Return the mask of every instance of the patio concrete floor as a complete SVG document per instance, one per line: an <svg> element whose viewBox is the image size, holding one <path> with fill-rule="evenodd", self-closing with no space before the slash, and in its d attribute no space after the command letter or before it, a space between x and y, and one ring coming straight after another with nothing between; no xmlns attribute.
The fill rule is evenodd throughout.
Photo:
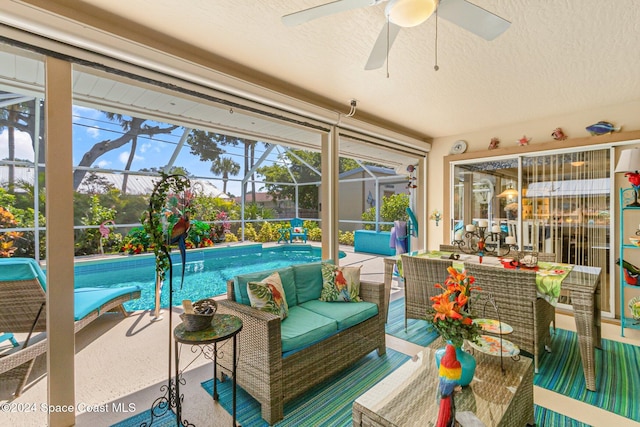
<svg viewBox="0 0 640 427"><path fill-rule="evenodd" d="M76 407L80 409L76 417L76 426L108 426L150 408L156 398L161 396L160 387L167 382L169 357L168 344L170 338L168 313L165 309L164 320L153 323L150 311L133 312L127 319L116 313L107 313L76 334L75 383ZM231 416L205 392L200 383L212 377L211 362L201 357L191 363L193 356L184 347L181 356L181 367L189 366L185 373L186 385L180 387L185 396L183 408L183 418L198 426L227 426L231 424ZM592 425L638 425L626 419L534 386L535 402L549 408L587 422ZM46 356L40 356L37 361L28 384L21 396L12 400L11 391L0 385L0 404L7 401L18 404L35 404L38 408L47 401ZM383 257L369 254L354 253L352 246L342 246L347 256L340 261L340 265L362 265L361 277L366 280L383 281ZM47 424L47 413L37 410L33 412L0 412L0 426L43 426ZM421 347L387 335L387 346L410 355L417 354ZM603 327L603 336L610 339L620 339L637 345L640 340L640 334L628 334L626 339L619 338L619 327L605 323ZM558 314L558 327L575 330L573 317ZM171 313L175 327L180 321L181 308L174 308ZM82 409L93 407L107 407L109 412L94 413ZM395 287L392 291L392 299L403 296L403 289ZM117 412L114 408L131 408L133 412Z"/></svg>

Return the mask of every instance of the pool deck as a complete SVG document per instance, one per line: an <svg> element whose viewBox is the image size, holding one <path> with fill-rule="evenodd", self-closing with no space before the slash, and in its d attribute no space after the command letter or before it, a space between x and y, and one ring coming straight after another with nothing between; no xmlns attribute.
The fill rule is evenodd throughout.
<svg viewBox="0 0 640 427"><path fill-rule="evenodd" d="M168 311L164 310L163 321L153 322L151 311L136 311L126 318L116 313L107 313L76 334L75 381L76 406L113 408L112 403L124 403L124 407L135 404L135 413L127 413L111 411L102 413L77 412L76 426L108 426L150 408L154 400L161 396L160 387L167 382L169 361L168 348L169 332ZM199 384L211 377L211 362L201 358L192 363L185 374L186 386L180 387L185 396L183 417L196 425L231 425L231 416L217 404L212 404L211 398ZM28 383L21 396L13 400L11 394L13 390L0 385L0 400L17 403L42 405L47 403L46 356L39 356ZM347 255L339 261L341 265L362 265L361 277L367 280L382 281L384 268L381 256L354 252L351 246L340 246ZM46 413L37 411L32 413L0 412L0 426L42 426L47 424ZM174 328L180 321L181 308L174 308L172 312ZM187 365L193 356L183 350L181 366ZM6 341L0 344L0 350L4 348Z"/></svg>

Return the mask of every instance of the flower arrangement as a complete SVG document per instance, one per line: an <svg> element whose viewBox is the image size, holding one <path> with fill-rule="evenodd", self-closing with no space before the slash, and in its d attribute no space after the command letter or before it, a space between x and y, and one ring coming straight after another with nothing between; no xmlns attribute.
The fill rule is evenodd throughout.
<svg viewBox="0 0 640 427"><path fill-rule="evenodd" d="M470 290L479 288L473 286L475 278L463 272L459 272L451 266L447 269L449 276L443 285L438 284L434 285L443 290L441 294L430 298L433 302L432 307L428 308L426 320L434 327L443 338L457 347L461 347L465 339L475 343L480 334L481 328L472 321L472 316L469 309Z"/></svg>

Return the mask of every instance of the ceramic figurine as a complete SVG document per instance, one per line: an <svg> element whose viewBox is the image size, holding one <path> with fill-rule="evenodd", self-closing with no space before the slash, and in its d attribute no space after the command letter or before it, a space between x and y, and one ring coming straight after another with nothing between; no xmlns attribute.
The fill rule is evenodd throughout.
<svg viewBox="0 0 640 427"><path fill-rule="evenodd" d="M498 148L500 140L496 137L495 137L491 139L488 149L490 150Z"/></svg>
<svg viewBox="0 0 640 427"><path fill-rule="evenodd" d="M567 136L565 135L560 127L558 127L553 131L551 135L555 140L560 141L567 139Z"/></svg>
<svg viewBox="0 0 640 427"><path fill-rule="evenodd" d="M619 131L621 130L621 127L614 127L614 125L608 122L604 121L600 121L596 123L586 127L585 129L593 136L602 135Z"/></svg>
<svg viewBox="0 0 640 427"><path fill-rule="evenodd" d="M522 146L528 145L531 139L532 138L527 138L526 135L522 135L524 136L518 140L519 145Z"/></svg>
<svg viewBox="0 0 640 427"><path fill-rule="evenodd" d="M455 413L454 392L459 385L458 381L460 380L462 372L461 364L457 359L454 345L448 344L445 348L445 354L441 360L439 370L439 390L440 400L438 417L436 423L436 427L449 427L455 425Z"/></svg>

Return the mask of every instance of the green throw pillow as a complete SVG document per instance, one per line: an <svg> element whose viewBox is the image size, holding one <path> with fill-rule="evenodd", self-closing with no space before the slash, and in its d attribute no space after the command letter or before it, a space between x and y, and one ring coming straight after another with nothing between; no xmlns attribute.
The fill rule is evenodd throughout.
<svg viewBox="0 0 640 427"><path fill-rule="evenodd" d="M323 286L320 299L322 301L359 302L363 300L359 297L360 281L360 271L361 267L339 267L328 263L322 262L322 269Z"/></svg>
<svg viewBox="0 0 640 427"><path fill-rule="evenodd" d="M247 282L247 290L251 306L260 310L274 314L284 320L288 314L288 307L285 292L281 282L281 278L277 271L271 274L271 275L259 282Z"/></svg>

